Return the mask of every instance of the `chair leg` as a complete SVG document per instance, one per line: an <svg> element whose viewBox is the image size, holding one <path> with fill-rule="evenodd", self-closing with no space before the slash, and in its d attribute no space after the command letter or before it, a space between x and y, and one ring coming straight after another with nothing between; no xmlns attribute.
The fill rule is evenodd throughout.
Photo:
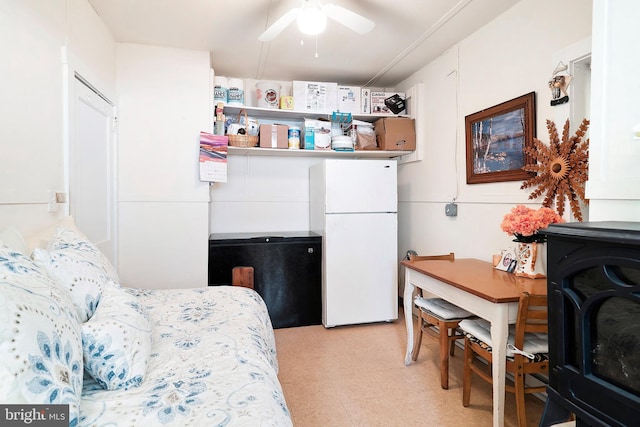
<svg viewBox="0 0 640 427"><path fill-rule="evenodd" d="M470 403L471 380L472 378L471 364L473 361L473 352L471 349L469 339L465 337L464 355L463 382L463 406L468 407Z"/></svg>
<svg viewBox="0 0 640 427"><path fill-rule="evenodd" d="M516 409L519 427L526 427L527 425L525 405L525 375L522 371L522 367L518 367L515 373L514 378L514 390L516 405Z"/></svg>
<svg viewBox="0 0 640 427"><path fill-rule="evenodd" d="M450 349L449 348L449 353L450 357L455 355L456 341L457 340L452 338L456 333L454 329L451 329L450 332L450 337L449 341L450 341L449 345Z"/></svg>
<svg viewBox="0 0 640 427"><path fill-rule="evenodd" d="M412 355L412 360L416 362L420 350L422 339L422 316L418 313L417 324L415 328L414 337L414 343Z"/></svg>
<svg viewBox="0 0 640 427"><path fill-rule="evenodd" d="M448 329L442 322L439 326L439 335L440 341L439 345L440 349L440 359L441 381L441 385L442 389L448 389L449 354L449 335Z"/></svg>

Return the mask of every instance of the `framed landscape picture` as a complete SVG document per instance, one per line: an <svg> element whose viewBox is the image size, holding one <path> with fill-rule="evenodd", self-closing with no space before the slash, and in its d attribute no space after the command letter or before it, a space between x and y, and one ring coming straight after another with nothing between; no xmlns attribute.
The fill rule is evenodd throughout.
<svg viewBox="0 0 640 427"><path fill-rule="evenodd" d="M532 158L524 152L525 147L533 147L533 140L535 136L535 91L475 113L465 117L466 145L466 168L468 184L522 180L529 179L533 174L522 169L524 165L533 162Z"/></svg>

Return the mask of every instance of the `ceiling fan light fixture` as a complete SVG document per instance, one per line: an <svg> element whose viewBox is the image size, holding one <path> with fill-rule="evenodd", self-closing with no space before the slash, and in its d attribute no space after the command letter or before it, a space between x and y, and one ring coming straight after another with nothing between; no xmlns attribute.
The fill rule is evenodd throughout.
<svg viewBox="0 0 640 427"><path fill-rule="evenodd" d="M307 6L301 10L297 17L297 24L300 31L308 35L316 35L321 33L326 29L327 18L326 14L316 6Z"/></svg>
<svg viewBox="0 0 640 427"><path fill-rule="evenodd" d="M352 11L337 5L329 3L321 4L319 0L301 0L301 6L292 8L270 25L257 39L262 42L268 42L273 40L292 23L296 21L299 29L302 33L307 35L316 36L326 30L327 20L330 19L361 35L370 32L375 26L374 22Z"/></svg>

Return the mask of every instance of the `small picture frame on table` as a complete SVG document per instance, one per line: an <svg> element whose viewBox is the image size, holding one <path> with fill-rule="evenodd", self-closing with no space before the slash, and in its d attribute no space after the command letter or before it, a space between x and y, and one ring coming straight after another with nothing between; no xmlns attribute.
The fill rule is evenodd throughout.
<svg viewBox="0 0 640 427"><path fill-rule="evenodd" d="M502 252L501 259L495 267L498 270L505 271L510 273L514 273L517 263L516 251L515 248L508 248Z"/></svg>

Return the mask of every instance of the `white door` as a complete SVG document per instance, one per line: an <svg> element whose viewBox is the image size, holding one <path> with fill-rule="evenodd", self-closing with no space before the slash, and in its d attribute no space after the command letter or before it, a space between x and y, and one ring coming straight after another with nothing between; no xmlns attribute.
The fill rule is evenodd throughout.
<svg viewBox="0 0 640 427"><path fill-rule="evenodd" d="M78 227L116 266L115 193L115 169L114 165L115 147L115 106L77 77L73 81L73 96L70 104L71 116L69 156L69 209Z"/></svg>

